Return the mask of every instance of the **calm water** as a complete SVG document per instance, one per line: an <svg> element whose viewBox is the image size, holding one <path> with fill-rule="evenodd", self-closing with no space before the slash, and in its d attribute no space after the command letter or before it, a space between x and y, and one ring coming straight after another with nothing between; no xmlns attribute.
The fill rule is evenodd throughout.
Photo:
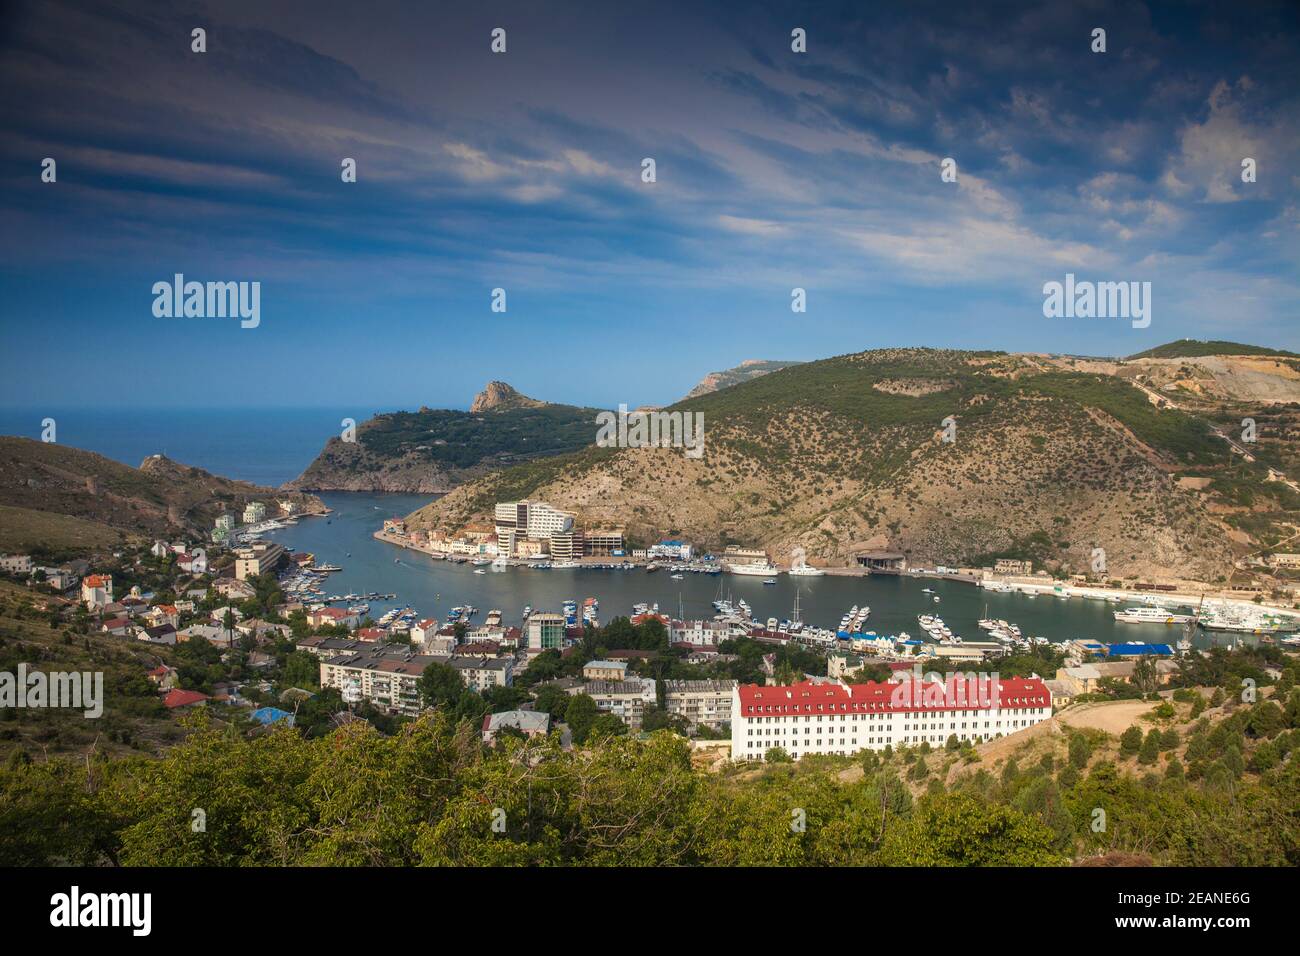
<svg viewBox="0 0 1300 956"><path fill-rule="evenodd" d="M468 603L480 608L479 622L490 608L502 610L506 624L518 624L523 606L558 611L564 599L598 598L600 620L630 613L635 602L658 603L662 611L677 616L679 603L687 618L710 617L720 584L725 596L748 601L758 618L790 618L798 587L803 620L833 629L850 606L866 604L872 608L867 627L885 635L904 631L922 637L916 615L938 613L955 632L970 640L984 639L975 622L985 615L1019 624L1026 636L1043 636L1054 641L1088 637L1106 642L1178 640L1182 629L1148 625L1117 624L1111 615L1115 606L1102 601L990 593L968 584L884 576L796 578L780 574L776 586L764 586L761 578L725 574L718 576L686 574L681 581L672 580L667 572L514 568L477 574L469 564L453 564L376 540L371 536L385 517L407 514L431 500L431 496L348 493L328 493L320 496L335 512L329 519L311 518L269 536L293 549L313 552L320 563L341 564L345 570L330 575L327 593L397 593L397 606L412 606L424 615L443 618L452 606ZM392 604L371 601L371 613L375 618ZM938 605L921 589L931 587L941 599Z"/></svg>

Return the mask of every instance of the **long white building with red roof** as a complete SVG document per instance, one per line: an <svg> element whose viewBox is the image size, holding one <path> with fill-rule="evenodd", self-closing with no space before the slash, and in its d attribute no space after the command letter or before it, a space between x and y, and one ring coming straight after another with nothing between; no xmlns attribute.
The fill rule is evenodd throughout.
<svg viewBox="0 0 1300 956"><path fill-rule="evenodd" d="M919 745L943 746L952 734L962 741L979 742L1020 731L1051 717L1053 696L1041 678L1002 678L986 674L956 674L943 683L907 675L899 682L854 684L808 681L788 686L738 685L733 694L731 720L733 760L762 760L771 748L780 747L794 759L813 754L850 755L860 750Z"/></svg>

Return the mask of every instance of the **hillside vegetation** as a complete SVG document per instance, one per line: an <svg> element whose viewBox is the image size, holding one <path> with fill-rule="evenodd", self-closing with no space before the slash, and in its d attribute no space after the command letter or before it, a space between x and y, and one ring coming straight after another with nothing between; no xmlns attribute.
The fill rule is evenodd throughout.
<svg viewBox="0 0 1300 956"><path fill-rule="evenodd" d="M1277 355L1300 359L1300 354L1272 348L1219 340L1206 340L1180 339L1130 356L1129 359L1198 357L1216 355Z"/></svg>
<svg viewBox="0 0 1300 956"><path fill-rule="evenodd" d="M84 554L87 548L112 546L129 536L154 538L184 533L205 537L222 511L239 512L250 500L266 502L270 514L277 513L277 500L292 499L304 510L321 509L320 501L311 495L284 494L245 482L230 480L156 455L147 459L136 469L94 453L62 445L0 435L0 518L0 548L44 554Z"/></svg>
<svg viewBox="0 0 1300 956"><path fill-rule="evenodd" d="M483 746L475 720L456 721L451 707L439 707L385 735L361 721L315 737L286 727L251 737L208 726L197 716L192 734L160 759L9 761L0 774L0 865L98 864L157 865L1033 866L1103 863L1231 866L1300 864L1300 702L1294 662L1256 704L1240 702L1240 673L1264 674L1255 665L1217 652L1194 662L1186 675L1222 680L1216 687L1180 688L1174 700L1158 702L1122 737L1050 723L976 748L958 743L790 761L775 751L764 765L731 765L714 774L694 766L689 742L663 729L643 739L593 730L583 747L565 751L557 734L531 741L505 736L494 749ZM191 826L194 808L204 810L206 827L199 833Z"/></svg>
<svg viewBox="0 0 1300 956"><path fill-rule="evenodd" d="M515 463L571 452L591 444L595 440L597 410L566 405L507 403L475 412L427 409L378 415L359 426L353 443L334 437L301 476L284 487L311 490L373 490L430 493L445 492L467 480Z"/></svg>
<svg viewBox="0 0 1300 956"><path fill-rule="evenodd" d="M1294 505L1284 488L1268 483L1266 468L1237 460L1206 417L1155 404L1138 387L1110 373L1065 369L1028 356L927 349L890 349L853 354L789 367L671 407L704 414L705 454L700 460L687 459L679 448L595 449L500 472L471 483L410 516L412 526L449 530L488 516L493 502L531 495L577 513L586 526L624 525L634 543L682 534L710 548L733 543L765 546L780 559L798 546L823 564L846 564L857 549L886 547L906 551L914 562L956 564L999 556L1031 556L1054 570L1087 570L1093 547L1105 548L1111 573L1222 580L1231 573L1235 547L1216 508L1216 493L1182 489L1177 476L1231 474L1251 488L1261 509L1285 517ZM949 416L956 423L955 442L942 440Z"/></svg>

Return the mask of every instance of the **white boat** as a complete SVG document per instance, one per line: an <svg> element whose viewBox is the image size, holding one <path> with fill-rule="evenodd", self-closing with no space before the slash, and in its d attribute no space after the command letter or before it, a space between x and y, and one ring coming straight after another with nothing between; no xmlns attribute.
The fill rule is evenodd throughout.
<svg viewBox="0 0 1300 956"><path fill-rule="evenodd" d="M804 564L797 566L792 566L788 572L790 575L801 576L825 576L825 570Z"/></svg>
<svg viewBox="0 0 1300 956"><path fill-rule="evenodd" d="M1128 608L1114 612L1114 618L1117 622L1130 623L1175 624L1188 623L1195 620L1195 615L1177 614L1159 606L1140 606Z"/></svg>
<svg viewBox="0 0 1300 956"><path fill-rule="evenodd" d="M727 570L731 573L750 576L770 577L780 573L778 569L769 563L765 562L761 564L733 564L727 565Z"/></svg>

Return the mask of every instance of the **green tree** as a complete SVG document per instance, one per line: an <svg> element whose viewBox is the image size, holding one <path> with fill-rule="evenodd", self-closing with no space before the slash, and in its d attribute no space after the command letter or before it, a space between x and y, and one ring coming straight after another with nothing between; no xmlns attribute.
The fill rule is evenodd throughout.
<svg viewBox="0 0 1300 956"><path fill-rule="evenodd" d="M1142 746L1143 736L1140 728L1134 725L1126 729L1120 737L1120 755L1125 758L1134 756Z"/></svg>
<svg viewBox="0 0 1300 956"><path fill-rule="evenodd" d="M1138 757L1139 763L1146 765L1154 764L1159 759L1161 739L1160 732L1153 727L1146 736L1142 743Z"/></svg>
<svg viewBox="0 0 1300 956"><path fill-rule="evenodd" d="M548 685L539 689L534 696L534 705L535 709L549 713L554 721L562 721L570 702L570 695L560 688L554 685Z"/></svg>
<svg viewBox="0 0 1300 956"><path fill-rule="evenodd" d="M420 696L425 706L453 708L458 704L466 688L460 673L449 665L437 662L427 664L417 683Z"/></svg>
<svg viewBox="0 0 1300 956"><path fill-rule="evenodd" d="M593 698L585 694L578 694L571 697L565 712L565 720L571 731L573 742L577 744L584 744L599 713L599 709Z"/></svg>
<svg viewBox="0 0 1300 956"><path fill-rule="evenodd" d="M1055 848L1056 836L1044 824L1010 807L984 804L967 794L955 793L936 796L927 795L908 819L890 830L881 853L881 861L887 865L918 866L1051 866L1063 863L1063 855Z"/></svg>
<svg viewBox="0 0 1300 956"><path fill-rule="evenodd" d="M1091 755L1091 747L1085 735L1080 733L1071 734L1068 747L1069 764L1077 770L1081 770L1086 767Z"/></svg>
<svg viewBox="0 0 1300 956"><path fill-rule="evenodd" d="M594 720L588 733L588 739L595 741L603 738L626 735L628 731L626 724L616 715L611 713L601 713Z"/></svg>

